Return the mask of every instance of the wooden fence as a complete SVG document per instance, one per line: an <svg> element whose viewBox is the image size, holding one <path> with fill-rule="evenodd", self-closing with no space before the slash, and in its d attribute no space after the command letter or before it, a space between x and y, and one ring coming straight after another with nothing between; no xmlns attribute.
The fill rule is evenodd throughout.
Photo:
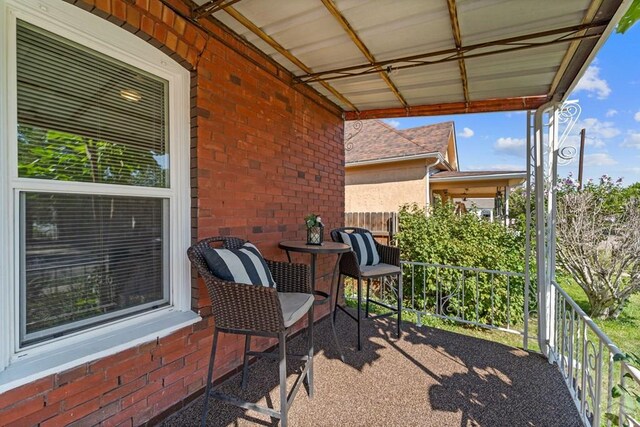
<svg viewBox="0 0 640 427"><path fill-rule="evenodd" d="M396 212L345 212L345 226L350 227L356 227L365 228L371 231L375 238L382 244L392 244L394 235L398 232L398 218Z"/></svg>

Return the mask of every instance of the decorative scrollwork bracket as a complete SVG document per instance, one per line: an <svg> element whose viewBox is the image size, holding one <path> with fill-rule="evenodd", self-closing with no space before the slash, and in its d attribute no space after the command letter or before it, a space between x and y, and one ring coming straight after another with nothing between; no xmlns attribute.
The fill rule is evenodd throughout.
<svg viewBox="0 0 640 427"><path fill-rule="evenodd" d="M356 120L358 121L355 121L350 132L346 135L345 142L345 151L349 151L353 149L353 143L352 139L359 133L362 131L363 127L363 122L360 120Z"/></svg>
<svg viewBox="0 0 640 427"><path fill-rule="evenodd" d="M581 114L581 108L577 100L571 100L563 103L558 112L558 124L565 127L564 128L558 142L558 164L565 165L571 163L577 154L577 148L572 145L565 145L567 138L570 134L578 120Z"/></svg>

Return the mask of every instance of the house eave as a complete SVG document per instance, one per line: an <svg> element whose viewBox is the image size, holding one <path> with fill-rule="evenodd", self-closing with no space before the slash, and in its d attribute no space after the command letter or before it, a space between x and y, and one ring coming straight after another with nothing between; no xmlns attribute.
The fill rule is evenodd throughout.
<svg viewBox="0 0 640 427"><path fill-rule="evenodd" d="M432 182L449 182L472 181L486 181L500 179L526 179L526 172L521 173L496 174L486 175L473 175L453 177L445 177L439 178L435 176L430 177Z"/></svg>
<svg viewBox="0 0 640 427"><path fill-rule="evenodd" d="M441 162L448 164L445 160L443 154L436 152L428 153L414 155L402 156L398 156L386 158L378 159L366 160L362 161L345 163L345 168L372 165L399 162L432 158L437 158L441 160Z"/></svg>

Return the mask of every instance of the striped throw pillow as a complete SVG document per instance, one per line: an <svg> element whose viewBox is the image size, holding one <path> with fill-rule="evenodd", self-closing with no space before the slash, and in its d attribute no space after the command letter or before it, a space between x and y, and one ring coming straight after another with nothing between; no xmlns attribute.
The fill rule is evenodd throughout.
<svg viewBox="0 0 640 427"><path fill-rule="evenodd" d="M272 287L276 286L270 271L264 259L258 249L252 244L247 242L239 249L226 249L208 248L203 254L206 262L213 274L223 280L239 283L265 286Z"/></svg>
<svg viewBox="0 0 640 427"><path fill-rule="evenodd" d="M373 237L370 232L356 233L349 233L339 232L340 235L343 242L352 248L356 255L360 266L372 265L376 265L380 262L380 258L376 248Z"/></svg>

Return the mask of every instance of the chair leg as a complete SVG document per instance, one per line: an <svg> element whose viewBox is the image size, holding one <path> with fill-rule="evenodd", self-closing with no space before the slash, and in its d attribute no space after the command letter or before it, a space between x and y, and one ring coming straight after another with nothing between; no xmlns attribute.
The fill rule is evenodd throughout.
<svg viewBox="0 0 640 427"><path fill-rule="evenodd" d="M207 382L206 386L205 393L203 408L201 422L201 426L204 427L206 426L206 420L207 416L210 393L212 385L213 370L215 359L215 355L219 333L216 327L214 325L214 333L211 352L210 356L210 360L208 370Z"/></svg>
<svg viewBox="0 0 640 427"><path fill-rule="evenodd" d="M335 321L337 312L339 296L340 294L340 287L343 279L343 275L339 273L338 277L336 293L335 298L333 314L333 319L335 323Z"/></svg>
<svg viewBox="0 0 640 427"><path fill-rule="evenodd" d="M358 341L357 346L359 352L362 348L361 343L361 307L362 281L360 277L358 278L357 301L357 339Z"/></svg>
<svg viewBox="0 0 640 427"><path fill-rule="evenodd" d="M314 393L313 384L313 357L314 353L313 342L314 312L314 307L312 306L308 313L308 362L307 360L308 366L307 376L308 394L309 398L313 398Z"/></svg>
<svg viewBox="0 0 640 427"><path fill-rule="evenodd" d="M397 338L399 339L401 337L401 333L402 311L402 290L400 289L401 283L399 276L397 279L398 288L397 293Z"/></svg>
<svg viewBox="0 0 640 427"><path fill-rule="evenodd" d="M280 427L287 427L287 414L288 412L287 397L286 356L286 336L284 332L281 332L279 338L279 371L280 393Z"/></svg>
<svg viewBox="0 0 640 427"><path fill-rule="evenodd" d="M365 314L365 318L368 318L369 316L369 308L370 304L369 303L370 295L371 283L371 279L368 278L367 281L367 293L366 297Z"/></svg>
<svg viewBox="0 0 640 427"><path fill-rule="evenodd" d="M246 386L248 377L248 373L249 357L247 353L250 351L250 346L251 336L246 334L245 338L244 359L243 364L242 385L241 383L242 390L246 390Z"/></svg>

